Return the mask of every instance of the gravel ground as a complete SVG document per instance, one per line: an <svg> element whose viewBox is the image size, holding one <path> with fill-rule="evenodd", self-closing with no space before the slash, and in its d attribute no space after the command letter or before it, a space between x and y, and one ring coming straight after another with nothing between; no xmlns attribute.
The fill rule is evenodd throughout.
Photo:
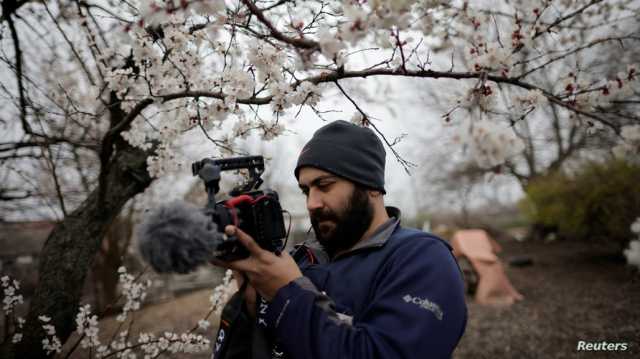
<svg viewBox="0 0 640 359"><path fill-rule="evenodd" d="M586 248L583 244L567 242L538 243L509 241L501 243L504 250L500 256L505 261L512 256L525 255L533 259L534 265L518 268L505 265L507 274L513 284L524 296L524 300L506 308L497 308L478 305L469 300L469 320L465 334L455 353L454 358L630 358L640 358L640 274L624 265L624 261L612 251L601 246L593 246ZM576 351L579 340L590 342L628 343L628 349L623 352L594 352Z"/></svg>

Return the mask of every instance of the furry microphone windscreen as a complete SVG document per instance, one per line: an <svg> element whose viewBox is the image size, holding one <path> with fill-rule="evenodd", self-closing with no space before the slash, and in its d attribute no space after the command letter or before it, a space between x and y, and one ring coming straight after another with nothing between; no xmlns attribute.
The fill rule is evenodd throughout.
<svg viewBox="0 0 640 359"><path fill-rule="evenodd" d="M162 273L170 272L185 273L191 272L198 266L207 262L211 259L215 245L223 240L223 234L217 231L217 225L203 213L202 209L192 204L180 201L175 201L159 208L148 215L138 228L137 234L139 249L142 256L157 272Z"/></svg>

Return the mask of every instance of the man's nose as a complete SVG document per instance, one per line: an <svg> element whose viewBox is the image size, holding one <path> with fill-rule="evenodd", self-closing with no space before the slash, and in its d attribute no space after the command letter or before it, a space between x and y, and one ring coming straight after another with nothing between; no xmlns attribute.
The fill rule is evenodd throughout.
<svg viewBox="0 0 640 359"><path fill-rule="evenodd" d="M315 210L319 209L323 207L323 202L321 196L318 192L318 191L311 189L309 192L306 203L308 211L311 212Z"/></svg>

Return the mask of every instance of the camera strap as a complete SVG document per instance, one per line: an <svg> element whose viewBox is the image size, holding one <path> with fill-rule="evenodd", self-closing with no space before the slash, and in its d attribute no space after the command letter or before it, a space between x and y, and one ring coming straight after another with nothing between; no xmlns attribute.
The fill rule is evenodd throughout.
<svg viewBox="0 0 640 359"><path fill-rule="evenodd" d="M272 344L272 339L267 335L266 324L261 316L265 314L268 307L268 303L258 295L256 299L256 319L249 316L244 309L245 305L244 292L247 286L248 280L245 278L242 285L239 289L231 298L225 306L220 317L220 323L213 351L212 359L271 359L275 349Z"/></svg>
<svg viewBox="0 0 640 359"><path fill-rule="evenodd" d="M223 309L220 318L220 322L218 331L214 345L212 359L217 359L248 358L248 354L247 345L233 345L234 340L245 340L251 336L251 326L247 325L252 320L243 312L244 300L244 292L247 286L247 281L244 282L237 292L232 296Z"/></svg>

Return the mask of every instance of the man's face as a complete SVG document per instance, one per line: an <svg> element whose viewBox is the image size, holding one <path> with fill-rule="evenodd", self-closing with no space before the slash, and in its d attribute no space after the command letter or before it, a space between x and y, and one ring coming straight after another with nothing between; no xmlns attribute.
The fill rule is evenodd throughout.
<svg viewBox="0 0 640 359"><path fill-rule="evenodd" d="M330 256L350 248L358 242L369 227L373 217L373 209L366 190L355 185L349 181L325 171L311 167L302 167L299 173L299 186L306 196L306 204L314 231L318 240Z"/></svg>

